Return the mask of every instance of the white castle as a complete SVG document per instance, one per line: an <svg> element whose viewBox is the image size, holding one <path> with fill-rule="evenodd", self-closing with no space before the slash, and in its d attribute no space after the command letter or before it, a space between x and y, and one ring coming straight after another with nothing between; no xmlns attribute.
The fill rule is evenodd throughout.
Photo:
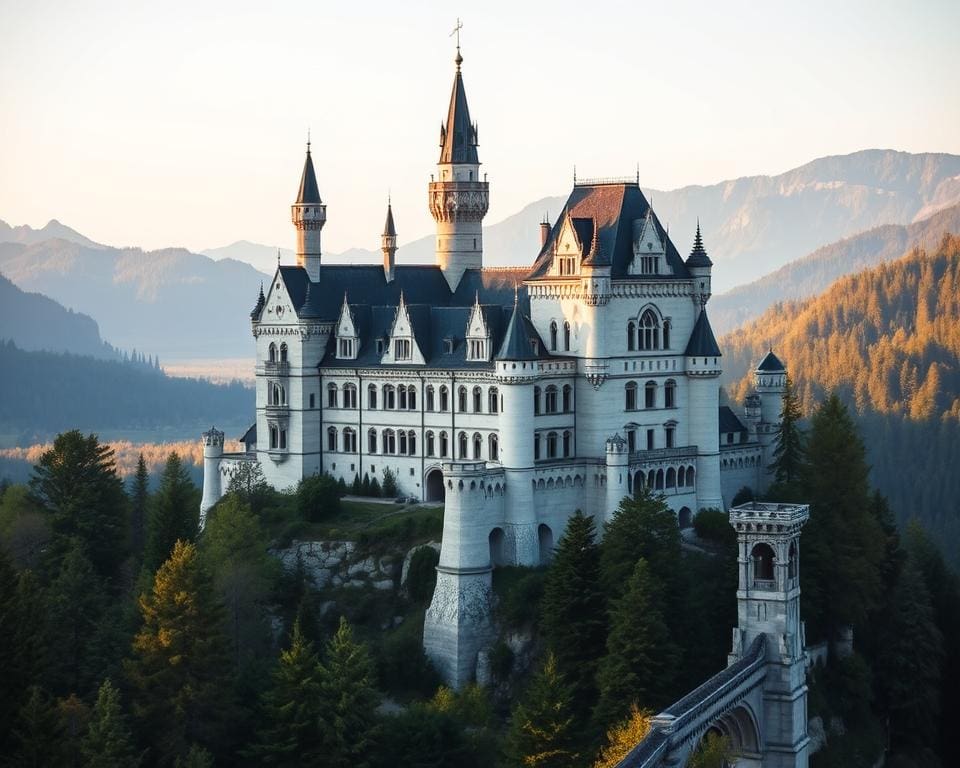
<svg viewBox="0 0 960 768"><path fill-rule="evenodd" d="M707 316L712 267L698 225L689 257L681 256L634 179L577 180L558 219L540 226L540 250L529 267L484 269L481 225L489 203L489 185L479 168L477 125L470 119L458 50L448 114L440 133L440 159L428 187L428 204L437 227L435 264L397 265L397 233L389 203L382 237L383 265L342 266L322 264L321 235L326 219L309 147L292 216L296 232L296 265L280 266L250 315L256 346L256 422L242 439L246 453L224 454L222 432L206 432L202 516L222 495L239 462L258 461L267 481L279 490L295 486L301 478L323 472L351 484L355 477L381 478L389 467L403 496L446 504L437 585L423 633L426 652L455 687L474 677L479 651L490 641L491 571L500 564L533 566L546 562L569 517L578 509L606 522L624 497L643 485L662 493L683 527L702 508L727 508L739 488L765 489L786 378L785 368L771 351L756 370L756 393L747 397L741 417L718 402L722 357Z"/></svg>

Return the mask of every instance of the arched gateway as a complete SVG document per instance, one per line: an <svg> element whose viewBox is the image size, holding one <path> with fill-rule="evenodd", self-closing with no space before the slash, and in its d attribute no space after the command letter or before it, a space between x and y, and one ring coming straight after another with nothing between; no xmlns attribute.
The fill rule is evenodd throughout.
<svg viewBox="0 0 960 768"><path fill-rule="evenodd" d="M443 502L445 498L445 491L442 470L439 468L435 468L428 471L426 478L426 501L431 502Z"/></svg>

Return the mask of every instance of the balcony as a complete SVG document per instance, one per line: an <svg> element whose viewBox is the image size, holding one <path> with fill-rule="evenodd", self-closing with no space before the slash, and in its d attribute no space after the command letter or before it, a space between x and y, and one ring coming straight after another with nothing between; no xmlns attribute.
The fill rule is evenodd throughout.
<svg viewBox="0 0 960 768"><path fill-rule="evenodd" d="M698 449L697 445L666 448L661 448L648 450L632 451L629 455L629 462L632 464L636 463L651 462L675 459L688 458L692 458L696 456Z"/></svg>
<svg viewBox="0 0 960 768"><path fill-rule="evenodd" d="M281 418L285 418L289 416L289 406L286 402L281 404L267 404L265 408L268 417Z"/></svg>
<svg viewBox="0 0 960 768"><path fill-rule="evenodd" d="M765 579L753 578L752 587L754 590L771 591L776 591L776 581L773 579Z"/></svg>
<svg viewBox="0 0 960 768"><path fill-rule="evenodd" d="M289 376L289 361L272 361L268 360L264 362L264 373L271 376L284 377Z"/></svg>

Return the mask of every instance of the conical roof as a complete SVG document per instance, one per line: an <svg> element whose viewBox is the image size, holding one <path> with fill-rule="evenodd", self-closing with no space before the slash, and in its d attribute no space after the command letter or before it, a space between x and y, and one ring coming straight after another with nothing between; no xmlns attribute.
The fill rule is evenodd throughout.
<svg viewBox="0 0 960 768"><path fill-rule="evenodd" d="M476 128L471 121L460 66L462 59L458 50L456 71L445 125L441 129L441 150L440 163L458 163L479 164L477 149L477 133Z"/></svg>
<svg viewBox="0 0 960 768"><path fill-rule="evenodd" d="M308 145L304 167L296 201L297 204L321 204L322 202L319 191L313 163L309 147Z"/></svg>
<svg viewBox="0 0 960 768"><path fill-rule="evenodd" d="M391 204L388 201L388 208L384 228L383 235L390 236L396 236L396 232Z"/></svg>
<svg viewBox="0 0 960 768"><path fill-rule="evenodd" d="M698 220L694 244L690 254L686 261L687 267L712 267L712 262L708 256L703 244L699 220Z"/></svg>
<svg viewBox="0 0 960 768"><path fill-rule="evenodd" d="M515 302L513 311L497 356L500 360L532 360L537 358L534 352L527 333L526 324L520 311L518 303Z"/></svg>
<svg viewBox="0 0 960 768"><path fill-rule="evenodd" d="M771 372L778 372L787 370L777 356L770 350L765 356L760 363L757 368L758 371Z"/></svg>
<svg viewBox="0 0 960 768"><path fill-rule="evenodd" d="M699 314L685 351L685 356L711 356L716 357L722 354L707 316L706 310L704 307Z"/></svg>

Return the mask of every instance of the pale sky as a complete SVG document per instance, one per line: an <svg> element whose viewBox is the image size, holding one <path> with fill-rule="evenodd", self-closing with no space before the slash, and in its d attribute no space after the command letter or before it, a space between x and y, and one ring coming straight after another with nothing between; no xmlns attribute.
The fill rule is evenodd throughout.
<svg viewBox="0 0 960 768"><path fill-rule="evenodd" d="M54 217L95 240L113 245L215 247L241 239L291 247L294 234L288 216L301 172L306 131L310 126L321 194L329 207L323 249L377 248L389 190L402 243L433 231L425 189L438 157L439 127L449 100L455 50L449 31L462 17L463 72L472 115L479 124L480 157L491 184L490 225L538 198L568 193L574 164L582 176L632 175L639 162L641 186L667 189L754 174L779 173L820 156L874 148L960 153L960 3L955 0L760 2L499 2L341 2L292 0L209 2L0 0L0 220L39 227Z"/></svg>

